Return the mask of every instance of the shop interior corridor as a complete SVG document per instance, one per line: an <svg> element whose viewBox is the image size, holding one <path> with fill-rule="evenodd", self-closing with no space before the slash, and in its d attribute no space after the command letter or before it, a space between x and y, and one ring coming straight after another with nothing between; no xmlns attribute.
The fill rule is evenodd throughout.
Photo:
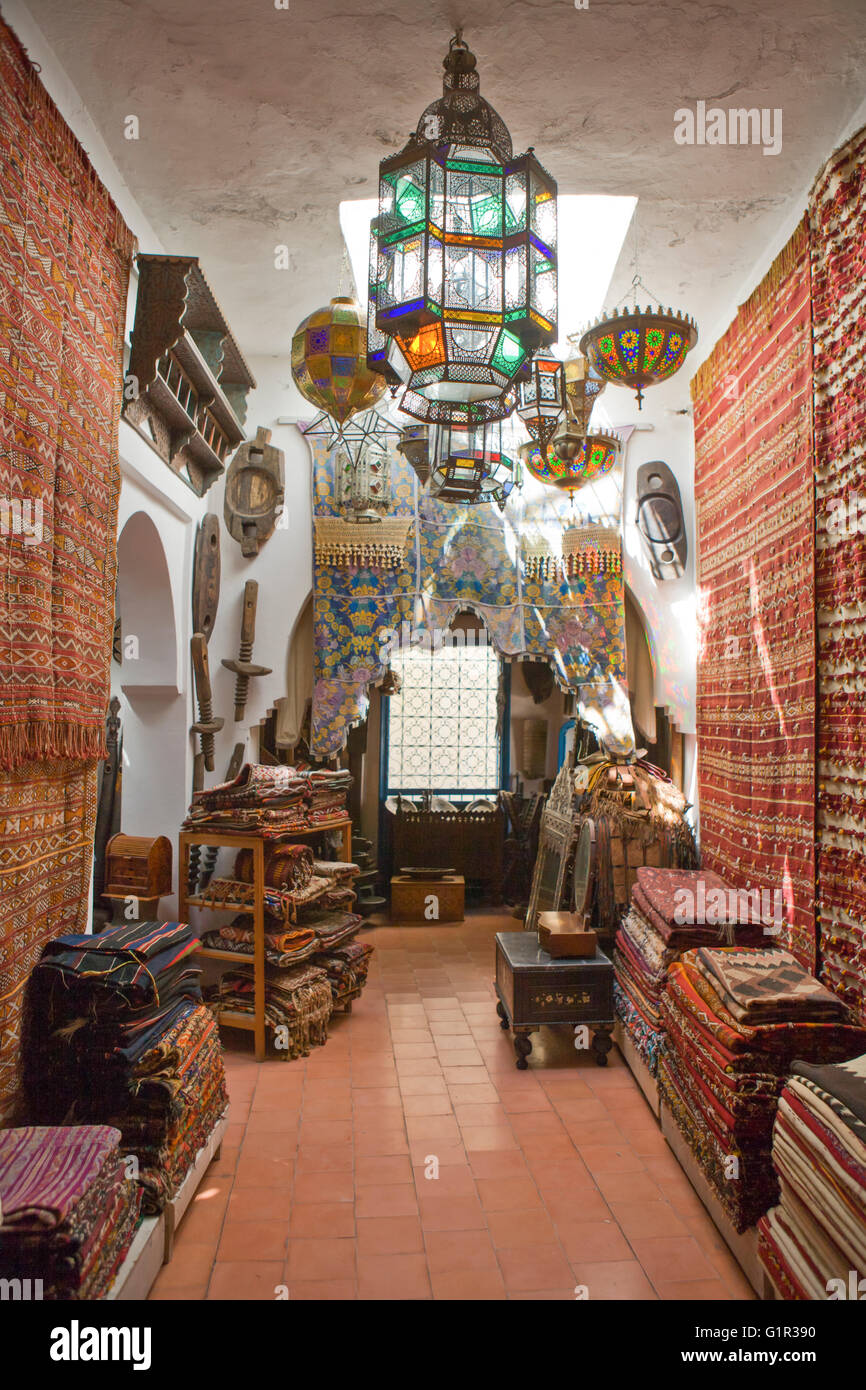
<svg viewBox="0 0 866 1390"><path fill-rule="evenodd" d="M248 1035L224 1031L231 1110L226 1138L178 1232L174 1256L159 1276L150 1297L169 1299L563 1299L751 1299L753 1293L672 1154L633 1077L614 1047L604 1068L595 1065L589 1052L575 1052L570 1028L546 1029L534 1035L528 1071L517 1071L512 1041L497 1020L491 965L494 932L520 929L513 918L488 912L469 915L464 923L425 927L374 926L363 934L376 948L366 989L350 1015L334 1015L328 1045L297 1061L255 1063Z"/></svg>

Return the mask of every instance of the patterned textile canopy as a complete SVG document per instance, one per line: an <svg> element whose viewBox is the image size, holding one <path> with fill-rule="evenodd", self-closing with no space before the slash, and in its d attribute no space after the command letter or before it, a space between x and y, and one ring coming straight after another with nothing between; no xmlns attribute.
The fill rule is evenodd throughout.
<svg viewBox="0 0 866 1390"><path fill-rule="evenodd" d="M627 693L623 583L621 574L606 572L569 575L552 567L549 578L525 562L523 548L537 544L543 518L527 514L519 497L512 498L502 512L490 504L463 507L434 500L421 491L411 466L396 452L391 463L393 499L390 515L409 520L406 564L400 570L317 562L314 577L314 689L311 751L319 758L333 757L345 745L349 730L367 715L369 687L382 679L389 665L390 651L413 631L425 634L446 630L459 610L471 610L485 622L493 646L506 659L549 658L561 688L578 693L581 716L594 726L613 752L629 753L635 748ZM328 452L323 441L309 439L314 461L314 521L338 515L335 485L335 451Z"/></svg>

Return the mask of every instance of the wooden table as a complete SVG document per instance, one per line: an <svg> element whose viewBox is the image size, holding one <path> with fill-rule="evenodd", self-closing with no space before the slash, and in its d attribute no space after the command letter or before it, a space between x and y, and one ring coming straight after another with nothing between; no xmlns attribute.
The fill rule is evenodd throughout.
<svg viewBox="0 0 866 1390"><path fill-rule="evenodd" d="M497 1007L502 1029L512 1029L518 1069L525 1070L532 1045L529 1035L543 1026L556 1025L585 1026L593 1030L591 1048L596 1065L605 1066L611 1046L614 1021L613 994L614 965L598 947L594 957L573 959L553 959L538 943L537 933L529 931L496 934L496 977Z"/></svg>
<svg viewBox="0 0 866 1390"><path fill-rule="evenodd" d="M189 907L251 914L253 918L254 945L252 958L254 979L254 1010L252 1016L240 1012L219 1010L218 1017L220 1024L254 1031L256 1061L263 1061L266 1057L264 906L264 837L254 834L181 831L179 837L179 921L187 921ZM217 905L188 894L189 850L192 844L221 848L252 849L253 858L254 905L224 903ZM321 823L268 838L269 843L292 843L326 831L338 829L342 832L341 862L351 862L351 822L347 817ZM235 967L249 962L239 953L201 947L198 954L204 958L228 962Z"/></svg>

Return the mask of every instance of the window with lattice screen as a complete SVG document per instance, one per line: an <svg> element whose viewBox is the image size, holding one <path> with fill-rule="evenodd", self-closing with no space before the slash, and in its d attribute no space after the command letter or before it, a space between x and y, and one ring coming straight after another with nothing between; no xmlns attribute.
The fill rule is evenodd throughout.
<svg viewBox="0 0 866 1390"><path fill-rule="evenodd" d="M390 697L387 772L388 794L416 795L429 789L440 794L495 795L500 785L500 743L496 719L501 665L495 651L489 644L470 645L445 646L433 651L418 647L392 653L391 668L403 681L400 693Z"/></svg>

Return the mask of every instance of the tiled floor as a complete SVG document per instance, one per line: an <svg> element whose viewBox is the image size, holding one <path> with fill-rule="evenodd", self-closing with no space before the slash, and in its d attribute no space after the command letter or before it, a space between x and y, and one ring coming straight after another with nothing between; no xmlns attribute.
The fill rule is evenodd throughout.
<svg viewBox="0 0 866 1390"><path fill-rule="evenodd" d="M376 948L368 986L351 1016L334 1016L329 1042L304 1061L254 1063L248 1035L226 1031L231 1121L220 1160L211 1166L177 1236L174 1258L157 1279L152 1296L164 1299L575 1299L582 1285L591 1299L749 1299L752 1293L661 1136L656 1121L615 1048L605 1070L574 1048L570 1029L535 1033L529 1071L517 1072L510 1035L499 1029L492 985L495 931L519 927L511 918L477 914L458 926L372 928L367 935Z"/></svg>

